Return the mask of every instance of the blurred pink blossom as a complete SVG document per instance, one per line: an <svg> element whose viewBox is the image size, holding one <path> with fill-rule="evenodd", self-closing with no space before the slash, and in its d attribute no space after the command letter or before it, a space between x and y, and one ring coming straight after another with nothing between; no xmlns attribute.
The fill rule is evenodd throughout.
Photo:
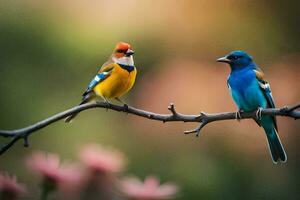
<svg viewBox="0 0 300 200"><path fill-rule="evenodd" d="M174 197L178 191L178 187L175 185L171 183L167 183L160 185L160 183L159 179L153 176L150 176L146 178L144 182L142 182L138 179L134 177L128 177L123 179L120 184L120 188L122 192L122 193L131 199L138 200L158 200L169 199Z"/></svg>
<svg viewBox="0 0 300 200"><path fill-rule="evenodd" d="M95 172L99 172L104 174L115 173L119 172L123 170L126 162L125 163L125 158L123 154L115 149L106 147L106 148L96 144L89 144L82 148L79 154L80 158L85 165L90 169Z"/></svg>
<svg viewBox="0 0 300 200"><path fill-rule="evenodd" d="M8 195L13 199L18 196L23 195L24 195L26 191L24 186L17 183L16 177L14 176L11 177L7 174L1 174L0 172L0 196L2 192Z"/></svg>
<svg viewBox="0 0 300 200"><path fill-rule="evenodd" d="M65 194L70 194L77 190L80 186L82 181L82 174L79 168L76 164L72 164L68 163L69 164L60 165L60 161L58 155L52 154L47 154L40 152L35 152L31 156L27 158L26 162L28 167L33 171L42 176L44 180L51 181L55 184L58 189Z"/></svg>

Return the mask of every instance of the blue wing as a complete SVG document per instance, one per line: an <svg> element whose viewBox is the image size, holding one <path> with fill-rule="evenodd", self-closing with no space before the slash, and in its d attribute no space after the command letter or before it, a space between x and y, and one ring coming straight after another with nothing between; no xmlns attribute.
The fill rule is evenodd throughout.
<svg viewBox="0 0 300 200"><path fill-rule="evenodd" d="M94 88L97 85L110 76L113 69L113 67L110 68L105 71L103 71L97 74L92 80L89 84L87 89L86 90L83 94L83 96L85 96L91 92Z"/></svg>
<svg viewBox="0 0 300 200"><path fill-rule="evenodd" d="M90 83L88 86L88 90L91 90L98 84L106 78L108 77L109 73L110 72L102 72L104 73L97 74L94 78Z"/></svg>
<svg viewBox="0 0 300 200"><path fill-rule="evenodd" d="M258 79L258 82L261 90L263 94L267 101L267 104L268 108L275 108L274 98L273 98L271 90L270 85L267 81L260 79ZM276 116L272 117L276 130L278 129L277 126L277 122L275 117Z"/></svg>

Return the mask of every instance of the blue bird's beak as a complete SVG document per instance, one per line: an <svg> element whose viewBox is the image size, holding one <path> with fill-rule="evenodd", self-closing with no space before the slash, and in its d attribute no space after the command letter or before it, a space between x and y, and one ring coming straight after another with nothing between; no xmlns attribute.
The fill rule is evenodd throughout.
<svg viewBox="0 0 300 200"><path fill-rule="evenodd" d="M217 62L230 63L231 61L225 56L223 57L222 57L216 60Z"/></svg>
<svg viewBox="0 0 300 200"><path fill-rule="evenodd" d="M128 49L125 54L126 57L128 57L134 54L134 51L130 49Z"/></svg>

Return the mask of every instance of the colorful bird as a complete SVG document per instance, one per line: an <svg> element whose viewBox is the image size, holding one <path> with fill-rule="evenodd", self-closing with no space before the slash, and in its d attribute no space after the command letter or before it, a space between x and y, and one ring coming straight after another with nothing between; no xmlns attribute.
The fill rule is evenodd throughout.
<svg viewBox="0 0 300 200"><path fill-rule="evenodd" d="M137 71L134 65L133 55L134 53L130 44L122 42L119 42L116 46L113 52L108 61L104 63L92 81L91 81L83 95L82 102L78 105L84 104L93 100L96 96L100 96L106 103L109 103L108 99L113 98L122 103L126 104L119 98L128 92L131 89L135 82ZM65 122L69 122L78 114L76 113L71 115L65 119Z"/></svg>
<svg viewBox="0 0 300 200"><path fill-rule="evenodd" d="M239 110L237 113L237 119L241 119L240 113L241 111L249 112L257 110L257 116L255 120L259 126L262 126L265 131L267 138L272 159L274 163L287 161L287 156L283 147L280 139L278 135L278 131L277 124L275 116L261 116L261 108L275 108L275 106L270 87L269 83L262 78L264 78L264 74L258 66L257 67L251 56L246 53L242 51L234 51L229 54L221 58L217 59L217 62L223 62L229 64L231 68L231 72L228 78L227 83L231 93L231 95Z"/></svg>

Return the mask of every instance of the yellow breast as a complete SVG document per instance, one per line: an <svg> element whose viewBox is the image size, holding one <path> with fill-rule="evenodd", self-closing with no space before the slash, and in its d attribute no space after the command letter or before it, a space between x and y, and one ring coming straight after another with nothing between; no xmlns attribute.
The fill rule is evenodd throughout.
<svg viewBox="0 0 300 200"><path fill-rule="evenodd" d="M110 76L103 81L98 84L94 89L94 91L97 95L102 96L108 98L114 98L123 96L125 94L131 89L134 84L137 72L135 67L134 71L129 72L126 70L120 67L121 66L115 63L112 71Z"/></svg>

